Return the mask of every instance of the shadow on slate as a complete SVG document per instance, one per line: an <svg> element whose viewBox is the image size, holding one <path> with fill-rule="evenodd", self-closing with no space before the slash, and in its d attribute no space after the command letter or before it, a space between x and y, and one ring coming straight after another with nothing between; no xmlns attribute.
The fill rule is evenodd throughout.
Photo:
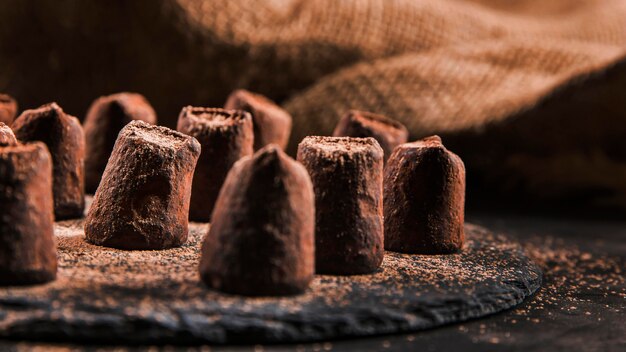
<svg viewBox="0 0 626 352"><path fill-rule="evenodd" d="M542 276L540 268L525 255L519 245L502 235L496 235L481 227L466 224L467 244L462 254L434 256L407 255L387 252L381 269L373 275L349 276L317 276L305 294L291 297L267 298L247 298L217 293L202 286L197 272L200 244L208 224L191 223L189 240L183 247L160 251L125 251L91 245L85 242L81 219L57 223L55 227L59 256L58 280L42 286L0 288L0 337L13 339L125 344L194 344L205 343L226 344L300 342L415 331L480 317L513 307L531 295L540 287Z"/></svg>

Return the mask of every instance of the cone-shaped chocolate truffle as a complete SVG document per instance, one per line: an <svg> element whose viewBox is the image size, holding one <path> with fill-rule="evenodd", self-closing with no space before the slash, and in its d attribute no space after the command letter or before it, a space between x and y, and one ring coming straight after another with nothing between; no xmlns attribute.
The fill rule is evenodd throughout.
<svg viewBox="0 0 626 352"><path fill-rule="evenodd" d="M42 283L52 280L56 277L57 265L56 251L53 236L53 223L52 166L51 157L44 143L37 142L21 145L0 146L0 285L22 285Z"/></svg>
<svg viewBox="0 0 626 352"><path fill-rule="evenodd" d="M14 145L18 144L17 140L11 128L4 123L0 121L0 146L5 146Z"/></svg>
<svg viewBox="0 0 626 352"><path fill-rule="evenodd" d="M224 108L229 109L243 110L251 113L254 126L254 151L272 143L277 144L283 151L288 142L291 131L292 123L292 119L289 113L264 96L244 90L235 90L228 98Z"/></svg>
<svg viewBox="0 0 626 352"><path fill-rule="evenodd" d="M302 166L282 152L278 146L270 145L261 149L252 157L243 158L235 164L229 173L216 205L210 230L203 244L200 266L201 279L209 286L224 292L251 296L270 295L286 295L300 293L306 289L313 277L315 268L314 231L314 197L310 178Z"/></svg>
<svg viewBox="0 0 626 352"><path fill-rule="evenodd" d="M408 138L408 131L404 125L397 121L386 117L385 116L363 111L351 110L343 116L333 132L333 136L362 137L371 137L377 140L384 153L384 158L386 161L396 146L407 142Z"/></svg>
<svg viewBox="0 0 626 352"><path fill-rule="evenodd" d="M15 100L10 96L6 94L0 94L0 121L8 125L12 125L11 124L15 118L17 111L17 104Z"/></svg>
<svg viewBox="0 0 626 352"><path fill-rule="evenodd" d="M157 119L154 109L141 94L124 92L98 98L92 104L87 113L84 124L86 142L85 169L85 186L88 193L95 193L119 132L125 125L134 120L140 120L156 125Z"/></svg>
<svg viewBox="0 0 626 352"><path fill-rule="evenodd" d="M314 187L316 208L316 272L323 274L361 274L374 272L380 265L384 256L382 208L383 151L374 138L329 137L307 137L299 144L297 158L305 167L309 173Z"/></svg>
<svg viewBox="0 0 626 352"><path fill-rule="evenodd" d="M140 121L132 121L121 130L85 221L86 240L94 244L122 249L163 249L181 245L186 241L188 234L188 213L193 173L200 151L200 144L193 138L164 127L156 126Z"/></svg>
<svg viewBox="0 0 626 352"><path fill-rule="evenodd" d="M84 164L85 142L82 126L76 118L67 114L55 103L51 103L32 110L25 110L14 122L12 127L16 137L20 142L39 141L45 143L52 157L53 167L53 182L54 212L56 220L82 217L85 205L84 194Z"/></svg>
<svg viewBox="0 0 626 352"><path fill-rule="evenodd" d="M465 169L462 160L443 146L438 136L432 136L419 141L400 145L394 150L385 168L384 191L385 249L405 253L438 254L451 253L461 250L464 242L464 229Z"/></svg>
<svg viewBox="0 0 626 352"><path fill-rule="evenodd" d="M243 157L253 155L253 135L252 118L248 112L236 110L228 110L216 108L207 108L186 106L181 112L178 121L177 130L194 137L201 143L202 151L194 175L189 215L191 221L210 221L213 209L220 190L228 172L236 161Z"/></svg>

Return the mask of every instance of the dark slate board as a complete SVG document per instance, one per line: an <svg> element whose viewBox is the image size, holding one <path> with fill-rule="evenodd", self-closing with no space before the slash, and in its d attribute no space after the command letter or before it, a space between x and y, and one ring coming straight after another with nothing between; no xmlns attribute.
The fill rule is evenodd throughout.
<svg viewBox="0 0 626 352"><path fill-rule="evenodd" d="M0 288L0 338L126 344L260 343L297 342L414 331L479 317L501 311L520 303L540 287L542 272L522 251L516 243L474 225L466 225L468 242L463 252L455 255L425 256L387 253L381 270L373 275L349 276L317 276L309 290L303 295L279 298L247 298L222 294L209 290L200 283L197 271L199 245L208 225L192 224L189 242L181 248L162 251L122 251L85 244L81 221L56 223L59 255L58 280L44 286Z"/></svg>

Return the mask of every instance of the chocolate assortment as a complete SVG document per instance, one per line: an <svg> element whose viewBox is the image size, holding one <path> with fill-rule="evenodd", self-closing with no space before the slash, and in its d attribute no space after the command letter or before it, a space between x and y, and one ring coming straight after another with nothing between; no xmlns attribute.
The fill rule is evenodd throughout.
<svg viewBox="0 0 626 352"><path fill-rule="evenodd" d="M282 152L277 145L268 145L252 156L244 158L236 163L229 173L216 204L210 229L203 243L200 273L202 280L210 287L224 292L251 296L268 295L288 295L303 292L312 280L315 269L315 244L314 239L315 217L314 196L311 181L305 168Z"/></svg>
<svg viewBox="0 0 626 352"><path fill-rule="evenodd" d="M266 145L274 143L284 150L288 142L292 125L292 119L289 113L264 96L244 90L235 90L228 98L224 108L242 110L249 112L252 116L254 127L254 149L257 150Z"/></svg>
<svg viewBox="0 0 626 352"><path fill-rule="evenodd" d="M190 220L206 222L211 220L211 215L220 190L229 171L234 163L244 156L252 155L254 135L252 118L248 112L237 110L228 110L217 108L207 108L186 106L180 113L177 126L178 131L194 137L199 141L202 151L194 173L190 208L189 215Z"/></svg>
<svg viewBox="0 0 626 352"><path fill-rule="evenodd" d="M362 274L374 272L382 263L384 251L383 244L383 195L382 191L383 171L383 151L374 138L330 137L312 136L306 138L299 144L297 158L309 172L314 187L316 208L316 272L324 274Z"/></svg>
<svg viewBox="0 0 626 352"><path fill-rule="evenodd" d="M35 142L27 144L12 143L0 145L0 215L0 274L0 285L25 285L43 283L56 279L57 262L53 231L54 220L52 186L52 163L50 154L43 143ZM2 126L2 134L6 135L5 126Z"/></svg>
<svg viewBox="0 0 626 352"><path fill-rule="evenodd" d="M385 246L387 250L406 253L435 254L453 253L461 250L464 240L465 169L462 160L443 146L441 139L437 135L418 141L398 146L389 159L385 169L384 196Z"/></svg>
<svg viewBox="0 0 626 352"><path fill-rule="evenodd" d="M85 159L85 188L88 193L95 193L113 148L119 132L128 123L135 120L140 120L152 124L157 124L156 114L149 102L141 94L124 92L111 95L100 97L93 102L88 111L84 123L84 133L87 141Z"/></svg>
<svg viewBox="0 0 626 352"><path fill-rule="evenodd" d="M0 122L10 125L15 118L17 111L17 103L14 98L9 95L5 94L0 94Z"/></svg>
<svg viewBox="0 0 626 352"><path fill-rule="evenodd" d="M397 121L381 115L366 111L350 110L341 118L334 131L332 136L365 137L371 137L377 140L383 150L385 162L387 160L396 146L407 142L408 138L408 130L404 125Z"/></svg>
<svg viewBox="0 0 626 352"><path fill-rule="evenodd" d="M55 220L61 220L82 217L85 205L84 194L84 167L85 141L82 127L78 119L65 113L57 103L51 103L35 109L25 111L15 120L11 126L18 140L22 142L41 141L46 145L52 157L53 169L53 191Z"/></svg>
<svg viewBox="0 0 626 352"><path fill-rule="evenodd" d="M188 216L192 177L200 151L200 145L196 139L168 128L153 125L140 121L132 121L121 130L86 219L84 227L87 241L94 244L122 249L163 249L182 245L186 241L188 233Z"/></svg>

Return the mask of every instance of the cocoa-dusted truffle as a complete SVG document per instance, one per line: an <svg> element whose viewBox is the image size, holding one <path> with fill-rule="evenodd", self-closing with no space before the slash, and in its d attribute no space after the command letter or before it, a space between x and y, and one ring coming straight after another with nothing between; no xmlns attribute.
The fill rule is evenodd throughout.
<svg viewBox="0 0 626 352"><path fill-rule="evenodd" d="M432 136L419 141L400 145L394 151L389 159L385 170L384 191L385 247L388 250L406 253L439 254L456 252L462 248L464 241L464 229L465 169L462 160L443 146L438 136Z"/></svg>
<svg viewBox="0 0 626 352"><path fill-rule="evenodd" d="M376 140L372 138L330 137L308 136L299 144L297 158L309 172L314 187L316 208L316 272L323 274L360 274L374 272L380 265L383 258L382 182L383 176L383 152Z"/></svg>
<svg viewBox="0 0 626 352"><path fill-rule="evenodd" d="M12 127L16 137L20 142L39 141L45 143L52 157L53 167L53 182L54 212L56 220L82 217L85 205L84 194L84 164L85 142L82 126L76 118L67 114L54 102L35 109L24 111L14 122Z"/></svg>
<svg viewBox="0 0 626 352"><path fill-rule="evenodd" d="M210 221L215 202L228 172L234 163L241 158L253 154L253 127L251 115L244 111L186 106L181 112L178 121L177 130L194 137L201 143L202 151L194 174L190 210L189 214L192 221Z"/></svg>
<svg viewBox="0 0 626 352"><path fill-rule="evenodd" d="M87 216L84 227L87 241L94 244L122 249L162 249L181 245L186 241L188 234L188 215L192 176L200 151L200 144L193 138L164 127L156 126L140 121L132 121L121 130Z"/></svg>
<svg viewBox="0 0 626 352"><path fill-rule="evenodd" d="M210 287L229 293L254 296L267 295L287 295L303 292L313 278L315 268L314 229L314 198L311 181L305 169L285 154L274 144L261 149L252 157L246 157L236 163L229 173L216 204L212 223L208 234L203 243L200 270L202 280Z"/></svg>
<svg viewBox="0 0 626 352"><path fill-rule="evenodd" d="M284 150L288 142L291 131L292 123L292 119L289 113L264 96L244 90L235 90L228 98L224 108L227 109L234 109L247 111L252 115L254 127L254 150L258 150L264 146L272 143L277 144L280 148Z"/></svg>
<svg viewBox="0 0 626 352"><path fill-rule="evenodd" d="M18 144L17 140L11 128L4 123L0 121L0 146L7 146L14 145Z"/></svg>
<svg viewBox="0 0 626 352"><path fill-rule="evenodd" d="M17 111L17 104L15 100L10 95L4 94L0 94L0 121L8 125L12 125L11 124L15 118Z"/></svg>
<svg viewBox="0 0 626 352"><path fill-rule="evenodd" d="M396 146L407 142L408 138L408 131L404 125L397 121L381 115L370 112L354 110L349 110L337 124L332 136L363 137L371 137L377 140L384 153L384 158L386 161Z"/></svg>
<svg viewBox="0 0 626 352"><path fill-rule="evenodd" d="M54 222L52 186L52 166L51 157L44 143L37 142L23 145L0 146L0 215L0 274L0 285L22 285L42 283L55 279L57 268L56 250L53 238L53 226Z"/></svg>
<svg viewBox="0 0 626 352"><path fill-rule="evenodd" d="M125 125L134 120L141 120L151 124L157 124L157 118L154 110L147 100L140 94L124 92L98 98L92 104L87 113L84 124L86 142L85 169L85 186L88 193L95 193L119 132Z"/></svg>

